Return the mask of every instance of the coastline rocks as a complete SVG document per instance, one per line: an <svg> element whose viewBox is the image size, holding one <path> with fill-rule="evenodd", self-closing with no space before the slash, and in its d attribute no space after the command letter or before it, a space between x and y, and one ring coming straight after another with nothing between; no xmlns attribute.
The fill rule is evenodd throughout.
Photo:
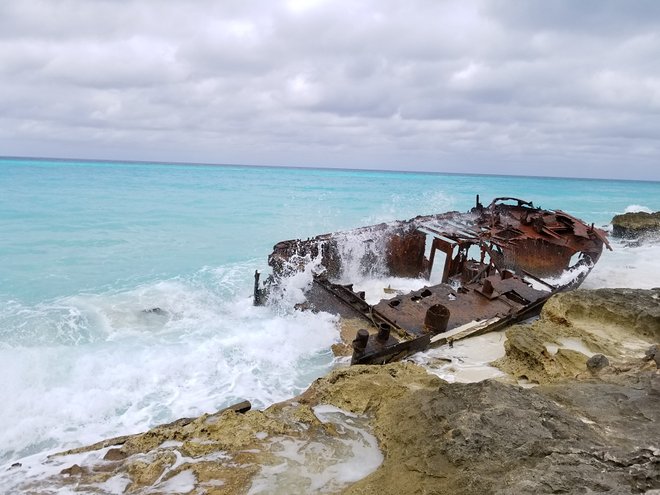
<svg viewBox="0 0 660 495"><path fill-rule="evenodd" d="M388 403L376 414L376 430L386 455L385 463L373 474L343 492L352 495L410 493L460 494L487 493L524 494L547 493L634 493L660 487L660 446L652 440L660 419L656 401L660 392L658 375L645 372L640 375L624 377L614 384L590 381L527 389L492 381L469 384L441 383L436 391L422 390L411 393L403 400Z"/></svg>
<svg viewBox="0 0 660 495"><path fill-rule="evenodd" d="M240 494L247 493L342 493L350 495L503 493L508 494L565 493L637 493L660 488L660 445L656 436L660 420L660 374L641 369L618 374L608 381L589 379L527 389L493 380L466 384L446 382L411 363L398 363L382 366L358 366L337 370L316 381L300 398L261 411L252 411L243 415L230 411L218 416L206 415L185 426L168 430L159 429L129 438L121 448L127 458L83 466L76 464L48 484L85 492L124 479L126 493L167 492L166 487L185 478L190 483L174 493ZM283 474L292 467L282 462L279 438L300 439L288 455L299 456L305 444L315 446L314 455L306 460L309 477L318 471L316 464L346 453L327 449L332 442L347 443L346 430L318 421L311 408L318 403L333 404L353 414L354 423L368 419L384 454L382 465L363 479L317 491L307 478L307 484L287 484L275 473ZM348 459L354 469L366 461L361 455Z"/></svg>
<svg viewBox="0 0 660 495"><path fill-rule="evenodd" d="M599 289L590 291L579 290L554 296L544 306L539 319L530 324L513 326L506 331L505 356L492 364L519 380L528 380L534 383L551 383L579 377L588 369L587 362L596 354L601 354L615 370L630 363L644 362L643 357L649 346L660 341L660 289L643 290L621 289Z"/></svg>
<svg viewBox="0 0 660 495"><path fill-rule="evenodd" d="M660 290L607 289L566 293L551 298L538 321L507 330L506 356L497 362L516 379L523 377L540 384L530 389L492 379L474 383L449 383L406 361L382 366L355 366L336 369L313 383L301 396L262 410L240 414L231 410L157 427L143 434L127 436L50 457L58 464L58 474L19 486L23 492L64 489L76 493L132 493L237 494L342 493L351 495L440 494L642 493L660 489L660 372L655 365L660 339ZM26 466L11 471L30 474Z"/></svg>
<svg viewBox="0 0 660 495"><path fill-rule="evenodd" d="M614 216L611 222L613 230L612 232L613 236L627 239L634 238L651 234L660 234L660 212L649 213L643 212L632 212Z"/></svg>

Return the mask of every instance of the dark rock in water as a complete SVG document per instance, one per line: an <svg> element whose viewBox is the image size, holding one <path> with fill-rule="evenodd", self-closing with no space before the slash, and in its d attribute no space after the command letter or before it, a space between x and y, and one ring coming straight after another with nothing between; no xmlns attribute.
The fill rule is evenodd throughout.
<svg viewBox="0 0 660 495"><path fill-rule="evenodd" d="M109 450L103 458L104 460L111 461L117 461L125 459L128 456L121 449L117 448L114 448Z"/></svg>
<svg viewBox="0 0 660 495"><path fill-rule="evenodd" d="M78 476L82 475L86 473L86 470L81 467L81 466L77 464L74 464L68 468L64 469L59 473L61 474L71 476Z"/></svg>
<svg viewBox="0 0 660 495"><path fill-rule="evenodd" d="M596 354L587 360L586 364L588 369L593 372L597 372L606 367L609 366L609 361L605 355L601 354Z"/></svg>
<svg viewBox="0 0 660 495"><path fill-rule="evenodd" d="M20 462L16 462L12 464L9 469L13 469L22 467L22 464Z"/></svg>
<svg viewBox="0 0 660 495"><path fill-rule="evenodd" d="M159 307L153 307L155 308L151 308L142 310L143 313L152 314L162 315L166 315L168 313L167 312Z"/></svg>
<svg viewBox="0 0 660 495"><path fill-rule="evenodd" d="M637 238L644 235L653 234L660 234L660 212L651 213L641 212L635 212L618 215L612 218L613 236L623 238Z"/></svg>

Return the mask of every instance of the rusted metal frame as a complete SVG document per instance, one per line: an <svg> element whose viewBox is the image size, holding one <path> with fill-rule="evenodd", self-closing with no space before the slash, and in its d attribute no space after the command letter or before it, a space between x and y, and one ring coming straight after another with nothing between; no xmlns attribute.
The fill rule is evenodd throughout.
<svg viewBox="0 0 660 495"><path fill-rule="evenodd" d="M548 293L547 295L540 298L536 301L526 306L523 306L520 311L508 315L492 325L483 329L479 332L470 336L475 336L482 335L491 331L495 331L510 325L510 324L522 321L533 316L538 315L545 303L554 293Z"/></svg>
<svg viewBox="0 0 660 495"><path fill-rule="evenodd" d="M354 292L342 285L338 284L334 284L322 277L314 277L312 281L321 287L332 295L341 302L347 305L372 324L375 324L371 316L371 306L362 299Z"/></svg>
<svg viewBox="0 0 660 495"><path fill-rule="evenodd" d="M493 199L491 203L488 207L488 209L492 209L497 206L497 202L510 201L515 201L519 204L516 206L520 207L525 206L534 209L540 210L540 208L536 208L533 206L533 202L526 201L519 198L511 197L498 197Z"/></svg>
<svg viewBox="0 0 660 495"><path fill-rule="evenodd" d="M520 303L509 298L507 294L515 293L517 296L528 303L531 302L526 300L523 296L516 292L514 288L510 290L499 294L498 300L503 303L509 306L512 310L516 310L516 308L520 306L524 306L524 304Z"/></svg>
<svg viewBox="0 0 660 495"><path fill-rule="evenodd" d="M492 264L497 270L501 272L502 268L496 264L494 260L498 256L494 256L493 248L492 250L493 245L498 246L501 250L501 246L497 243L492 242L492 239L489 246L486 241L482 241L480 244L480 248L488 253L490 259L490 263L488 264Z"/></svg>
<svg viewBox="0 0 660 495"><path fill-rule="evenodd" d="M429 278L433 267L433 263L435 259L435 251L439 250L446 255L441 282L447 283L453 262L453 255L454 249L459 243L450 243L441 239L434 237L431 247L431 252L429 262Z"/></svg>
<svg viewBox="0 0 660 495"><path fill-rule="evenodd" d="M498 232L489 232L491 239L496 239L503 243L508 243L509 241L517 239L525 236L525 233L517 229L511 229L507 228L502 230ZM508 232L514 231L514 235L505 237L502 236L503 233ZM482 235L483 238L486 235Z"/></svg>
<svg viewBox="0 0 660 495"><path fill-rule="evenodd" d="M488 269L490 265L484 265L479 271L479 272L470 279L466 285L469 285L474 283L480 279Z"/></svg>
<svg viewBox="0 0 660 495"><path fill-rule="evenodd" d="M602 230L595 228L592 223L589 229L588 227L588 232L592 233L606 246L608 250L612 251L612 249L607 238L605 234ZM579 219L561 210L555 210L555 213L560 214L574 222L574 224L583 224L583 222Z"/></svg>
<svg viewBox="0 0 660 495"><path fill-rule="evenodd" d="M472 210L472 214L461 214L457 212L415 218L407 221L355 229L352 233L370 231L384 235L399 228L416 228L429 235L433 235L429 257L429 275L435 261L435 252L437 248L447 255L443 272L443 283L456 268L454 261L454 249L458 244L461 261L467 254L467 248L472 245L480 245L482 268L472 282L477 280L492 268L502 273L502 269L496 261L499 255L513 254L528 243L545 243L545 249L554 245L574 254L581 253L581 260L575 266L596 263L603 243L611 250L604 233L560 211L548 211L534 208L533 204L516 198L496 198L486 210L481 207L477 198L477 208ZM501 309L507 314L491 324L475 328L473 332L466 326L466 334L459 332L461 338L478 335L504 327L538 312L545 301L554 293L576 287L587 274L577 277L572 284L556 287L521 268L516 268L519 272L549 288L549 292L528 305L521 303L528 300L511 289L518 296L509 301L507 297L508 291L495 296L509 310ZM349 287L331 283L326 279L317 283L334 298L347 306L371 324L386 323L404 338L410 339L412 335L367 303ZM399 343L395 338L375 341L368 348L368 353L360 358L364 362L384 362L401 357L428 344L424 342L426 335L416 333L414 339ZM313 254L314 249L313 242L336 239L339 233L319 236L313 239L280 243L276 246L274 254L283 261L302 254ZM518 206L497 203L506 200L518 201ZM485 252L491 257L489 263L484 263ZM430 227L423 222L431 222L439 228Z"/></svg>
<svg viewBox="0 0 660 495"><path fill-rule="evenodd" d="M464 232L453 231L451 232L439 230L437 228L422 224L420 227L420 229L428 231L433 234L439 236L447 238L455 241L462 240L471 240L475 241L479 238L480 234L475 232L476 236L468 234Z"/></svg>
<svg viewBox="0 0 660 495"><path fill-rule="evenodd" d="M457 236L460 235L463 237L469 238L474 237L479 235L479 233L471 229L469 225L455 221L450 220L446 222L455 229L453 234Z"/></svg>
<svg viewBox="0 0 660 495"><path fill-rule="evenodd" d="M494 258L492 249L489 248L484 241L480 241L479 245L481 249L484 249L488 252L490 259L489 263L487 264L482 261L480 263L484 265L482 269L480 269L478 273L469 280L465 285L469 285L474 283L480 279L483 275L485 273L489 270L492 265L497 270L501 272L502 270L493 260Z"/></svg>
<svg viewBox="0 0 660 495"><path fill-rule="evenodd" d="M545 226L541 228L541 231L554 238L558 240L562 240L567 243L567 239L565 237L558 234L552 231L549 227Z"/></svg>
<svg viewBox="0 0 660 495"><path fill-rule="evenodd" d="M381 323L387 323L392 328L401 339L405 341L414 340L417 336L395 322L395 320L392 320L384 314L376 309L375 307L371 306L371 311L372 321L377 327Z"/></svg>
<svg viewBox="0 0 660 495"><path fill-rule="evenodd" d="M433 236L433 240L431 245L431 249L429 255L429 260L427 273L425 279L430 280L431 275L435 259L435 242L437 238Z"/></svg>
<svg viewBox="0 0 660 495"><path fill-rule="evenodd" d="M371 306L362 299L356 293L344 286L339 284L335 284L321 277L315 277L314 282L328 292L338 300L348 306L363 318L371 324L377 327L381 323L386 323L390 325L401 338L410 339L411 334ZM369 308L366 312L364 307Z"/></svg>
<svg viewBox="0 0 660 495"><path fill-rule="evenodd" d="M261 289L259 284L260 276L260 272L257 270L255 270L254 278L253 297L253 306L263 306L265 297L264 293L264 289Z"/></svg>
<svg viewBox="0 0 660 495"><path fill-rule="evenodd" d="M566 284L558 286L556 289L556 292L560 292L579 287L591 271L595 263L587 253L587 258L583 258L586 253L580 252L581 257L576 264L569 268L574 268L583 265L589 266L587 272L580 274Z"/></svg>
<svg viewBox="0 0 660 495"><path fill-rule="evenodd" d="M500 318L495 322L482 328L478 328L472 332L468 332L455 338L451 336L444 338L441 337L436 340L432 341L433 347L446 344L455 340L460 340L467 338L476 337L488 333L500 330L518 322L523 321L533 316L537 316L545 303L554 293L553 292L524 307L519 311L507 315Z"/></svg>
<svg viewBox="0 0 660 495"><path fill-rule="evenodd" d="M498 245L514 245L516 240L519 238L504 239L496 235L492 235L490 239L496 241Z"/></svg>
<svg viewBox="0 0 660 495"><path fill-rule="evenodd" d="M411 340L404 341L394 345L388 346L383 346L378 350L370 352L366 352L361 356L357 358L353 364L383 364L402 359L410 354L424 350L428 348L430 344L431 335L427 334Z"/></svg>

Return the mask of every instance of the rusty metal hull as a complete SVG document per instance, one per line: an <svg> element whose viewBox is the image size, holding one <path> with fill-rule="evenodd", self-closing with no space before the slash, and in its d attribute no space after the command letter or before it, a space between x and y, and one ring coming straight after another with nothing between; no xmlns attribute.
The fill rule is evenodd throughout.
<svg viewBox="0 0 660 495"><path fill-rule="evenodd" d="M346 232L324 234L307 240L290 240L277 243L268 259L273 272L263 288L255 273L255 304L265 302L268 293L286 277L302 270L313 260L319 266L303 308L337 314L344 318L357 318L364 322L364 330L358 332L354 341L352 364L386 363L436 345L494 330L537 314L546 300L554 293L578 287L598 260L604 247L609 247L605 232L559 210L544 210L518 198L497 198L486 208L477 197L476 206L466 213L451 212L365 227ZM391 276L430 279L431 273L441 269L441 282L370 305L366 302L364 293L354 292L352 285L338 283L348 261L341 247L348 238L362 245L358 260L353 259L367 274L376 267L380 273ZM552 278L563 276L564 280L555 282Z"/></svg>

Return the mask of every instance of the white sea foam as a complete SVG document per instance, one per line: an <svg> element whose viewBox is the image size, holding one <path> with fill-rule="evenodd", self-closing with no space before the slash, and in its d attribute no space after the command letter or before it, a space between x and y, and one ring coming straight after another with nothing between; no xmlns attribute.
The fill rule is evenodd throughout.
<svg viewBox="0 0 660 495"><path fill-rule="evenodd" d="M612 288L621 287L647 289L660 286L660 242L649 242L636 245L630 245L625 242L617 240L611 240L613 251L604 251L600 259L581 287L587 289L603 288L607 287Z"/></svg>
<svg viewBox="0 0 660 495"><path fill-rule="evenodd" d="M506 338L503 331L499 331L480 336L454 342L452 346L445 345L414 355L411 360L424 366L432 373L449 382L474 382L505 375L500 370L490 365L491 362L505 355L504 344Z"/></svg>
<svg viewBox="0 0 660 495"><path fill-rule="evenodd" d="M322 261L321 253L315 258L307 257L293 257L286 269L286 276L282 277L277 285L273 287L269 297L270 304L280 312L287 313L298 304L302 303L306 300L305 294L310 288L312 284L314 275L321 273L324 269L321 265Z"/></svg>
<svg viewBox="0 0 660 495"><path fill-rule="evenodd" d="M334 424L338 433L337 437L329 435L325 438L315 442L303 441L295 438L277 437L271 440L272 448L278 461L276 465L262 466L261 471L255 478L249 491L249 495L266 494L316 493L336 493L348 484L363 478L375 470L384 461L376 439L366 428L366 420L332 406L322 406L314 407L314 412L322 422L330 422Z"/></svg>
<svg viewBox="0 0 660 495"><path fill-rule="evenodd" d="M549 277L544 279L547 283L555 287L561 287L566 286L581 277L583 277L593 268L593 263L585 263L576 265L564 271L559 275L555 277ZM542 291L545 287L537 287Z"/></svg>
<svg viewBox="0 0 660 495"><path fill-rule="evenodd" d="M21 459L20 463L13 466L0 466L0 487L1 493L14 494L30 493L36 495L50 495L54 493L65 495L82 493L73 487L63 486L53 486L51 480L56 476L61 480L66 476L60 474L63 469L68 468L75 464L79 466L94 465L100 463L110 447L96 451L62 456L49 457L46 453L35 454ZM126 479L121 477L114 477L107 480L106 483L97 485L101 492L107 494L121 494L128 483Z"/></svg>
<svg viewBox="0 0 660 495"><path fill-rule="evenodd" d="M329 348L338 338L335 318L330 315L253 306L248 290L227 300L214 287L224 284L222 272L217 280L202 284L192 280L172 280L159 282L124 292L76 296L32 307L15 304L13 310L22 315L35 315L22 326L16 326L14 339L0 346L0 374L6 378L0 392L0 419L4 427L0 432L0 462L10 462L33 453L91 443L106 437L142 431L156 424L216 410L239 400L248 399L258 408L289 397L303 390L312 380L328 371L334 362ZM66 334L45 342L29 340L43 329L38 325L53 325L52 320L68 314L79 314L78 324L71 323ZM242 272L249 285L250 268ZM206 273L198 276L213 279L212 274ZM158 307L160 312L143 312Z"/></svg>
<svg viewBox="0 0 660 495"><path fill-rule="evenodd" d="M355 292L365 291L365 299L367 303L373 305L384 299L390 299L398 295L403 294L420 289L425 286L430 284L428 280L420 278L382 277L375 278L361 277L353 282L353 288Z"/></svg>
<svg viewBox="0 0 660 495"><path fill-rule="evenodd" d="M154 489L157 492L172 494L188 493L195 488L196 478L193 472L189 470L185 470L162 482L155 484Z"/></svg>
<svg viewBox="0 0 660 495"><path fill-rule="evenodd" d="M652 213L651 209L645 206L635 204L631 205L630 205L625 208L624 213L632 213L637 212Z"/></svg>
<svg viewBox="0 0 660 495"><path fill-rule="evenodd" d="M382 254L385 250L385 236L384 232L374 231L365 231L348 235L337 237L337 248L341 257L341 266L340 283L350 283L361 279L381 276L385 273L386 267L384 258Z"/></svg>

